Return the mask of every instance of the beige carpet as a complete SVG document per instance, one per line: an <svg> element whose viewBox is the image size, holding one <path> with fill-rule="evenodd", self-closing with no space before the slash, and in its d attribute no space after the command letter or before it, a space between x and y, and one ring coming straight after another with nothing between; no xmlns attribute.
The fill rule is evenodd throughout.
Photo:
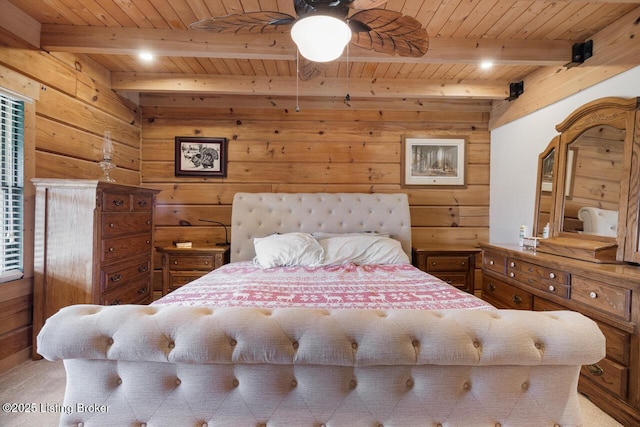
<svg viewBox="0 0 640 427"><path fill-rule="evenodd" d="M59 412L55 412L58 407L62 405L64 394L65 373L62 362L51 362L43 360L40 361L28 361L0 376L0 403L35 403L36 409L35 413L10 413L0 412L0 427L51 427L58 426ZM617 427L622 426L599 409L585 398L581 397L581 402L585 427Z"/></svg>

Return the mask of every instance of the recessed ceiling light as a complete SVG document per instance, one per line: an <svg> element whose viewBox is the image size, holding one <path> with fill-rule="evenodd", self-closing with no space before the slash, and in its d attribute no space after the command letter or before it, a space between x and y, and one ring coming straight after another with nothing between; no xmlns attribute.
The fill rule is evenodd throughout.
<svg viewBox="0 0 640 427"><path fill-rule="evenodd" d="M148 62L153 60L154 56L149 52L143 52L139 53L139 58L144 61Z"/></svg>
<svg viewBox="0 0 640 427"><path fill-rule="evenodd" d="M493 62L486 60L487 61L482 61L480 65L482 69L489 69L493 66Z"/></svg>

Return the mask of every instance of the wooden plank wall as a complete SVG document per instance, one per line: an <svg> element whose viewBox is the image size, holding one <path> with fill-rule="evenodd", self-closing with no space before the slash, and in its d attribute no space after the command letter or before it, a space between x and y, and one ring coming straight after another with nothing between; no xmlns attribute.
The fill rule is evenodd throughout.
<svg viewBox="0 0 640 427"><path fill-rule="evenodd" d="M265 97L198 97L167 95L142 95L141 100L142 116L142 185L160 189L156 211L155 246L170 245L174 239L186 239L198 243L212 243L224 240L224 228L202 222L198 219L210 219L230 224L232 198L236 192L403 192L409 195L414 242L473 244L480 240L487 240L489 233L489 170L490 152L488 123L491 104L487 101L448 100L416 102L377 100L351 100L349 107L341 100L300 99L300 112L295 111L296 99L273 99ZM401 188L401 142L404 135L467 138L466 188ZM199 177L178 177L174 176L175 136L224 137L228 139L227 178ZM154 289L160 290L160 272L156 270ZM192 226L181 226L179 221L187 221ZM161 265L156 255L155 266Z"/></svg>
<svg viewBox="0 0 640 427"><path fill-rule="evenodd" d="M97 179L103 174L97 162L102 158L102 135L108 128L111 132L115 150L114 161L118 165L112 174L118 182L136 185L140 184L140 116L136 106L120 97L109 89L110 75L103 68L84 57L69 55L54 55L26 48L3 34L0 38L0 85L16 92L31 92L30 97L35 99L32 117L27 119L35 129L35 150L25 154L25 170L31 170L30 176L62 178ZM33 265L25 267L25 275L29 270L30 279L0 285L0 364L0 373L30 357L31 332L32 285ZM33 205L27 215L27 228L33 226ZM33 260L33 245L28 241L31 254L25 254L25 260Z"/></svg>

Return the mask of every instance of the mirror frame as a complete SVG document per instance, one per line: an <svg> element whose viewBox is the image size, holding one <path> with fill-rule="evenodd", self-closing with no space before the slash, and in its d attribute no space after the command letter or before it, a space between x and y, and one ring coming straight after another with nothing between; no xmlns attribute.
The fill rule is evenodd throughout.
<svg viewBox="0 0 640 427"><path fill-rule="evenodd" d="M635 127L635 115L640 98L629 98L608 97L592 101L577 109L555 128L560 133L554 168L553 187L553 207L550 238L541 240L539 247L540 251L596 262L611 263L620 262L628 258L625 253L627 234L627 218L638 218L638 194L630 195L630 189L634 187L637 194L639 180L632 171L632 153L634 149ZM618 228L617 237L610 237L571 233L562 231L565 203L566 171L567 154L569 145L588 129L604 125L625 130L619 203ZM638 181L634 185L631 181ZM636 209L632 213L629 209Z"/></svg>
<svg viewBox="0 0 640 427"><path fill-rule="evenodd" d="M543 163L546 157L554 150L554 160L552 182L552 193L549 210L550 237L553 235L553 221L554 215L555 199L553 191L556 184L556 178L558 165L557 158L560 137L559 135L554 137L544 150L538 155L538 164L536 184L536 195L534 215L534 223L532 229L532 235L539 237L542 233L539 227L540 223L540 215L542 192L542 179Z"/></svg>

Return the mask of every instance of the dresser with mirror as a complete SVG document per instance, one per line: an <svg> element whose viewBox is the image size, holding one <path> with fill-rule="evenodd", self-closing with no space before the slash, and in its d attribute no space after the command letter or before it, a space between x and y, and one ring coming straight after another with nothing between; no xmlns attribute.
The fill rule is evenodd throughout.
<svg viewBox="0 0 640 427"><path fill-rule="evenodd" d="M482 244L483 298L500 308L535 310L572 310L581 312L596 321L607 340L607 356L596 364L582 367L579 389L591 400L624 425L640 426L640 250L638 222L640 198L640 98L610 98L597 99L580 107L555 127L559 133L539 156L533 237L538 237L536 249L493 243ZM542 238L546 224L549 237Z"/></svg>

